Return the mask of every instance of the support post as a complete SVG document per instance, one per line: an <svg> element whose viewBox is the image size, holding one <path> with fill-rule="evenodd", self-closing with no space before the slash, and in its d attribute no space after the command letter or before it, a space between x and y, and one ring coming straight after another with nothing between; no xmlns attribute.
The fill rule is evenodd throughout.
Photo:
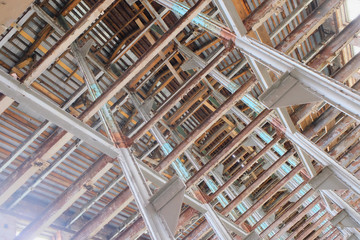
<svg viewBox="0 0 360 240"><path fill-rule="evenodd" d="M219 108L211 115L197 128L188 135L187 138L182 141L164 160L160 162L156 169L162 171L166 169L170 164L173 161L186 149L202 134L213 124L218 120L218 118L228 111L245 93L247 91L254 85L255 79L251 78L243 85L223 103L220 108Z"/></svg>
<svg viewBox="0 0 360 240"><path fill-rule="evenodd" d="M33 90L23 87L15 80L7 74L1 71L0 72L0 88L5 89L7 94L14 98L20 103L26 106L31 106L33 110L44 116L54 123L62 127L73 134L77 136L85 142L105 153L111 157L117 157L118 153L109 140L105 138L97 132L92 129L87 125L76 119L74 117L60 109L55 105L34 92ZM92 232L96 229L100 230L99 227L104 223L103 218L107 218L109 222L114 217L108 216L116 212L117 208L111 205L104 214L105 215L99 216L98 221L95 221L87 225L87 230ZM152 182L159 185L164 185L167 181L156 172L139 162L141 171ZM199 205L198 201L187 195L185 195L185 203L204 213L206 211ZM222 220L226 226L237 234L244 235L245 233L231 222L225 218L221 217ZM127 205L125 201L131 199L131 193L129 190L125 192L128 196L121 199L117 199L117 204L125 204ZM62 138L58 134L56 134L56 138ZM47 143L51 146L54 144L48 141ZM89 229L88 227L92 227L94 229ZM59 140L54 140L55 143Z"/></svg>
<svg viewBox="0 0 360 240"><path fill-rule="evenodd" d="M212 61L203 69L199 73L195 75L182 86L169 101L167 101L161 109L142 127L135 135L131 137L131 141L133 142L137 140L141 137L161 119L167 112L171 110L176 103L197 84L214 68L225 58L232 49L231 46L229 46L224 50Z"/></svg>
<svg viewBox="0 0 360 240"><path fill-rule="evenodd" d="M84 30L90 26L96 19L100 15L112 4L114 0L105 0L97 3L59 40L56 45L46 52L44 56L22 77L21 82L26 86L30 86L48 67L51 64L64 52L64 50L68 48L72 42L82 34ZM13 100L8 96L4 96L0 101L0 114L8 107L12 104Z"/></svg>
<svg viewBox="0 0 360 240"><path fill-rule="evenodd" d="M211 0L202 0L198 2L181 17L172 28L163 35L155 44L151 46L149 50L137 61L112 85L81 115L80 119L86 122L89 118L95 114L100 108L106 104L108 100L118 92L138 74L139 74L152 59L171 41L175 38L177 34L181 32L201 11L205 6L209 4Z"/></svg>

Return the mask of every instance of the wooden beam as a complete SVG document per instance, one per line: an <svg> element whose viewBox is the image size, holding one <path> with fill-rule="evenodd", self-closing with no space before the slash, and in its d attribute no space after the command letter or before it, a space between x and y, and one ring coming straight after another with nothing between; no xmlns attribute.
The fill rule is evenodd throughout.
<svg viewBox="0 0 360 240"><path fill-rule="evenodd" d="M317 197L315 200L308 205L299 213L292 219L288 222L287 222L285 226L284 226L274 235L273 235L271 239L275 240L278 239L295 224L299 221L306 215L321 201L320 197ZM316 213L319 213L324 210L324 207L320 207L322 208ZM305 222L308 222L309 218L308 220ZM299 228L301 227L300 225ZM294 235L296 235L295 233Z"/></svg>
<svg viewBox="0 0 360 240"><path fill-rule="evenodd" d="M247 162L245 166L240 169L229 179L220 187L219 187L217 191L209 196L209 200L211 201L213 200L227 188L232 184L242 175L256 163L260 158L266 154L266 152L270 150L270 149L282 138L278 135L273 138L273 140L269 143L252 158Z"/></svg>
<svg viewBox="0 0 360 240"><path fill-rule="evenodd" d="M276 46L276 49L283 52L287 54L291 53L294 50L303 42L323 23L343 2L343 0L326 0L299 24L289 35L285 37L281 43Z"/></svg>
<svg viewBox="0 0 360 240"><path fill-rule="evenodd" d="M271 190L270 190L255 203L249 208L236 220L236 224L241 224L251 215L267 201L279 190L287 184L294 176L300 172L303 168L302 164L300 163L285 176L278 182L273 186L272 185ZM254 182L252 185L256 184Z"/></svg>
<svg viewBox="0 0 360 240"><path fill-rule="evenodd" d="M231 47L227 47L213 60L203 69L197 74L189 80L173 95L169 101L167 101L165 105L158 111L156 113L146 124L131 137L131 143L137 140L141 137L153 126L168 112L173 108L173 106L195 86L221 62L229 53L232 49Z"/></svg>
<svg viewBox="0 0 360 240"><path fill-rule="evenodd" d="M287 218L304 203L304 201L308 199L310 197L315 193L315 190L311 189L309 191L300 198L280 217L274 221L274 222L261 232L260 236L262 237L266 237L270 231L272 231L273 228L277 226ZM255 225L252 229L254 229Z"/></svg>
<svg viewBox="0 0 360 240"><path fill-rule="evenodd" d="M234 138L231 141L226 147L213 158L208 162L197 172L186 182L186 186L189 187L194 185L214 167L221 162L224 158L225 157L236 149L248 136L254 129L256 127L260 125L272 111L267 109L261 113L250 123Z"/></svg>
<svg viewBox="0 0 360 240"><path fill-rule="evenodd" d="M245 83L233 94L211 115L197 128L188 135L186 139L185 139L168 155L163 160L155 169L159 171L164 171L171 163L173 161L186 149L192 144L196 141L196 139L200 136L211 126L225 113L240 99L244 96L245 92L249 90L253 85L255 81L255 78L251 78Z"/></svg>
<svg viewBox="0 0 360 240"><path fill-rule="evenodd" d="M226 206L221 212L224 215L228 214L231 211L247 197L259 186L274 173L277 169L281 167L281 165L285 163L289 157L290 157L294 154L294 150L292 149L290 150L289 150L283 155L267 169L262 173L260 177L259 177L254 181L250 187L248 187L243 191ZM302 167L303 166L299 167L301 169Z"/></svg>
<svg viewBox="0 0 360 240"><path fill-rule="evenodd" d="M134 78L144 70L148 64L156 55L184 29L192 20L211 0L203 0L198 2L184 15L177 21L172 28L168 31L153 45L148 50L141 58L137 61L116 81L99 97L94 102L88 109L87 108L79 118L85 122L87 122L90 117L100 110L100 108L106 104L108 100L114 96L118 92L127 84Z"/></svg>
<svg viewBox="0 0 360 240"><path fill-rule="evenodd" d="M20 240L33 239L41 232L53 222L65 211L83 194L105 173L113 166L114 159L104 156L96 161L93 165L89 168L69 187L49 206L46 209L40 216L23 230L15 239Z"/></svg>

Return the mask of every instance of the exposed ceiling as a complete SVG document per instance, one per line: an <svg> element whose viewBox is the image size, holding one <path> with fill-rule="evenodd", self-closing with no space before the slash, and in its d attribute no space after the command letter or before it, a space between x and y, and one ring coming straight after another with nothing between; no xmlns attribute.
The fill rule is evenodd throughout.
<svg viewBox="0 0 360 240"><path fill-rule="evenodd" d="M0 239L6 223L16 227L17 239L31 239L36 237L47 239L150 239L157 221L147 220L156 210L138 206L139 202L162 191L167 180L177 176L185 183L186 193L175 235L176 239L245 239L255 235L261 239L351 239L359 236L360 151L359 136L359 81L360 54L355 55L352 46L360 29L360 16L350 23L343 0L274 0L190 1L160 0L102 0L45 0L32 2L30 9L26 2L17 3L18 9L7 3L0 10L7 28L0 39L0 113ZM175 208L168 216L177 220ZM187 18L182 16L189 8Z"/></svg>

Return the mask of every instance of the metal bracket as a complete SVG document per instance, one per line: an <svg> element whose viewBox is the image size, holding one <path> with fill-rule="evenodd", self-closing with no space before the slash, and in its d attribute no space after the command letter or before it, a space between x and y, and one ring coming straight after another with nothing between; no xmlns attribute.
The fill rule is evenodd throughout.
<svg viewBox="0 0 360 240"><path fill-rule="evenodd" d="M286 107L294 105L303 104L313 102L320 101L321 99L310 92L294 77L289 72L285 72L279 80L272 84L258 99L267 107L271 109Z"/></svg>
<svg viewBox="0 0 360 240"><path fill-rule="evenodd" d="M15 29L20 32L22 30L22 26L17 23L15 23L15 22L11 24L11 27Z"/></svg>
<svg viewBox="0 0 360 240"><path fill-rule="evenodd" d="M325 167L320 173L309 181L309 185L313 188L317 190L330 190L347 189L349 188L344 182L337 178L333 172L329 167Z"/></svg>
<svg viewBox="0 0 360 240"><path fill-rule="evenodd" d="M195 70L199 69L199 65L195 60L195 59L191 57L192 58L190 58L181 65L180 68L184 71Z"/></svg>
<svg viewBox="0 0 360 240"><path fill-rule="evenodd" d="M182 180L177 177L173 177L172 179L165 184L162 188L149 199L150 204L152 204L155 209L163 218L172 232L175 233L181 209L182 203L184 198L185 192L186 187Z"/></svg>
<svg viewBox="0 0 360 240"><path fill-rule="evenodd" d="M256 144L254 140L252 139L254 138L247 138L242 144L243 146L250 147L256 146Z"/></svg>
<svg viewBox="0 0 360 240"><path fill-rule="evenodd" d="M224 169L224 165L222 163L220 164L216 167L212 170L217 173L221 176L223 176Z"/></svg>
<svg viewBox="0 0 360 240"><path fill-rule="evenodd" d="M360 224L353 219L347 212L346 210L342 210L335 216L330 220L331 224L341 228L341 229L346 228L359 228L360 226Z"/></svg>
<svg viewBox="0 0 360 240"><path fill-rule="evenodd" d="M359 240L359 238L357 237L353 234L351 235L346 239L349 240Z"/></svg>
<svg viewBox="0 0 360 240"><path fill-rule="evenodd" d="M254 231L252 231L249 235L244 238L244 240L259 240L260 238L260 236Z"/></svg>
<svg viewBox="0 0 360 240"><path fill-rule="evenodd" d="M131 6L138 0L126 0L126 3L130 6Z"/></svg>
<svg viewBox="0 0 360 240"><path fill-rule="evenodd" d="M149 98L151 99L147 99L140 107L142 107L145 112L149 114L150 114L152 109L153 109L155 101L156 100L152 97Z"/></svg>
<svg viewBox="0 0 360 240"><path fill-rule="evenodd" d="M92 39L88 39L90 40L87 40L83 46L79 48L79 50L80 54L84 57L86 57L89 52L91 47L94 45L95 41Z"/></svg>

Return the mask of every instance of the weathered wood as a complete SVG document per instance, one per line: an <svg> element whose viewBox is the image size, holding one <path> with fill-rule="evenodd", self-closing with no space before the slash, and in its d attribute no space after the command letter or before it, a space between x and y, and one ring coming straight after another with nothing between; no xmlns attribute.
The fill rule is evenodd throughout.
<svg viewBox="0 0 360 240"><path fill-rule="evenodd" d="M88 169L70 186L58 197L56 199L40 216L23 230L16 238L16 240L22 240L35 238L36 236L53 222L66 210L84 193L105 173L114 165L112 163L114 160L106 156L104 156L96 161L92 166Z"/></svg>
<svg viewBox="0 0 360 240"><path fill-rule="evenodd" d="M267 0L265 1L264 1L253 11L243 20L244 24L245 27L248 32L251 30L255 30L260 26L274 14L280 10L279 8L287 1L285 0Z"/></svg>
<svg viewBox="0 0 360 240"><path fill-rule="evenodd" d="M278 202L276 206L271 209L271 210L267 212L265 216L252 227L252 229L256 229L259 226L273 214L283 205L287 202L304 187L307 183L307 181L305 181L302 183L295 189L279 202Z"/></svg>
<svg viewBox="0 0 360 240"><path fill-rule="evenodd" d="M273 140L269 143L247 162L245 166L241 168L235 173L231 177L231 178L226 181L221 187L219 187L217 191L209 196L209 200L211 201L213 200L227 188L232 184L242 175L249 169L270 149L282 138L278 135L273 138ZM223 150L219 153L220 154L221 154Z"/></svg>
<svg viewBox="0 0 360 240"><path fill-rule="evenodd" d="M32 156L6 178L2 183L0 187L0 193L1 191L0 200L0 205L2 204L18 189L34 174L45 164L47 160L51 158L60 148L72 138L72 135L61 129L57 129L39 148Z"/></svg>
<svg viewBox="0 0 360 240"><path fill-rule="evenodd" d="M103 226L109 222L125 208L129 203L133 201L133 197L131 192L129 188L127 188L118 195L108 204L103 208L101 212L97 215L72 237L72 240L77 240L88 239L92 237L103 228Z"/></svg>
<svg viewBox="0 0 360 240"><path fill-rule="evenodd" d="M234 138L231 141L226 147L213 158L208 162L197 172L186 182L186 186L189 187L197 183L204 176L214 167L218 164L227 156L237 148L249 135L253 130L253 129L261 124L272 111L273 110L266 109L261 113L250 123Z"/></svg>
<svg viewBox="0 0 360 240"><path fill-rule="evenodd" d="M315 200L308 205L295 217L290 221L286 223L286 225L282 228L273 236L272 235L272 239L277 239L281 236L289 229L300 220L307 214L312 210L312 208L316 206L320 201L321 200L318 196ZM321 212L323 209L322 207L317 213Z"/></svg>
<svg viewBox="0 0 360 240"><path fill-rule="evenodd" d="M264 173L262 173L260 177L255 180L253 184L249 187L248 187L243 191L226 206L221 212L223 215L227 214L232 210L241 202L247 197L262 183L274 173L277 169L281 167L282 164L286 162L288 158L294 154L294 150L292 149L290 150L289 150L283 155L267 169L266 169Z"/></svg>
<svg viewBox="0 0 360 240"><path fill-rule="evenodd" d="M170 42L189 24L192 20L211 0L203 0L197 2L190 10L177 21L172 28L168 31L153 45L146 51L144 55L129 68L126 71L117 81L113 84L99 97L94 102L94 103L81 114L80 119L86 122L97 112L99 111L101 107L105 105L108 101L112 97L134 78L143 71L146 67L157 54Z"/></svg>
<svg viewBox="0 0 360 240"><path fill-rule="evenodd" d="M203 237L211 230L211 227L209 223L205 220L204 221L200 223L197 227L188 234L184 239L193 240L201 239Z"/></svg>
<svg viewBox="0 0 360 240"><path fill-rule="evenodd" d="M184 96L194 87L222 61L229 53L233 49L230 47L225 48L219 55L204 68L197 74L189 80L172 96L170 100L165 103L165 104L146 124L140 128L132 138L131 136L131 143L137 140L141 137L153 126L168 112L172 109L175 104L180 101L183 96Z"/></svg>
<svg viewBox="0 0 360 240"><path fill-rule="evenodd" d="M188 135L186 139L185 139L168 155L164 158L156 168L156 170L160 171L164 171L171 163L173 161L186 149L193 143L194 143L199 136L200 136L211 126L225 113L240 99L244 96L244 95L253 85L255 81L255 78L251 78L244 84L233 94L212 114L198 127Z"/></svg>
<svg viewBox="0 0 360 240"><path fill-rule="evenodd" d="M296 27L289 35L285 37L281 43L276 46L276 49L285 53L291 53L295 49L321 25L343 2L342 0L326 0Z"/></svg>
<svg viewBox="0 0 360 240"><path fill-rule="evenodd" d="M300 172L303 168L302 164L298 164L294 169L280 180L279 182L274 185L276 186L272 186L270 191L269 191L263 196L255 203L242 214L236 221L237 224L241 224L260 207L267 201L279 190L287 184L289 180L291 180L296 174Z"/></svg>
<svg viewBox="0 0 360 240"><path fill-rule="evenodd" d="M274 221L274 222L261 232L260 236L263 237L265 237L274 227L278 225L282 222L288 217L299 207L303 204L305 200L306 200L315 193L315 190L311 189L294 203L283 215Z"/></svg>

